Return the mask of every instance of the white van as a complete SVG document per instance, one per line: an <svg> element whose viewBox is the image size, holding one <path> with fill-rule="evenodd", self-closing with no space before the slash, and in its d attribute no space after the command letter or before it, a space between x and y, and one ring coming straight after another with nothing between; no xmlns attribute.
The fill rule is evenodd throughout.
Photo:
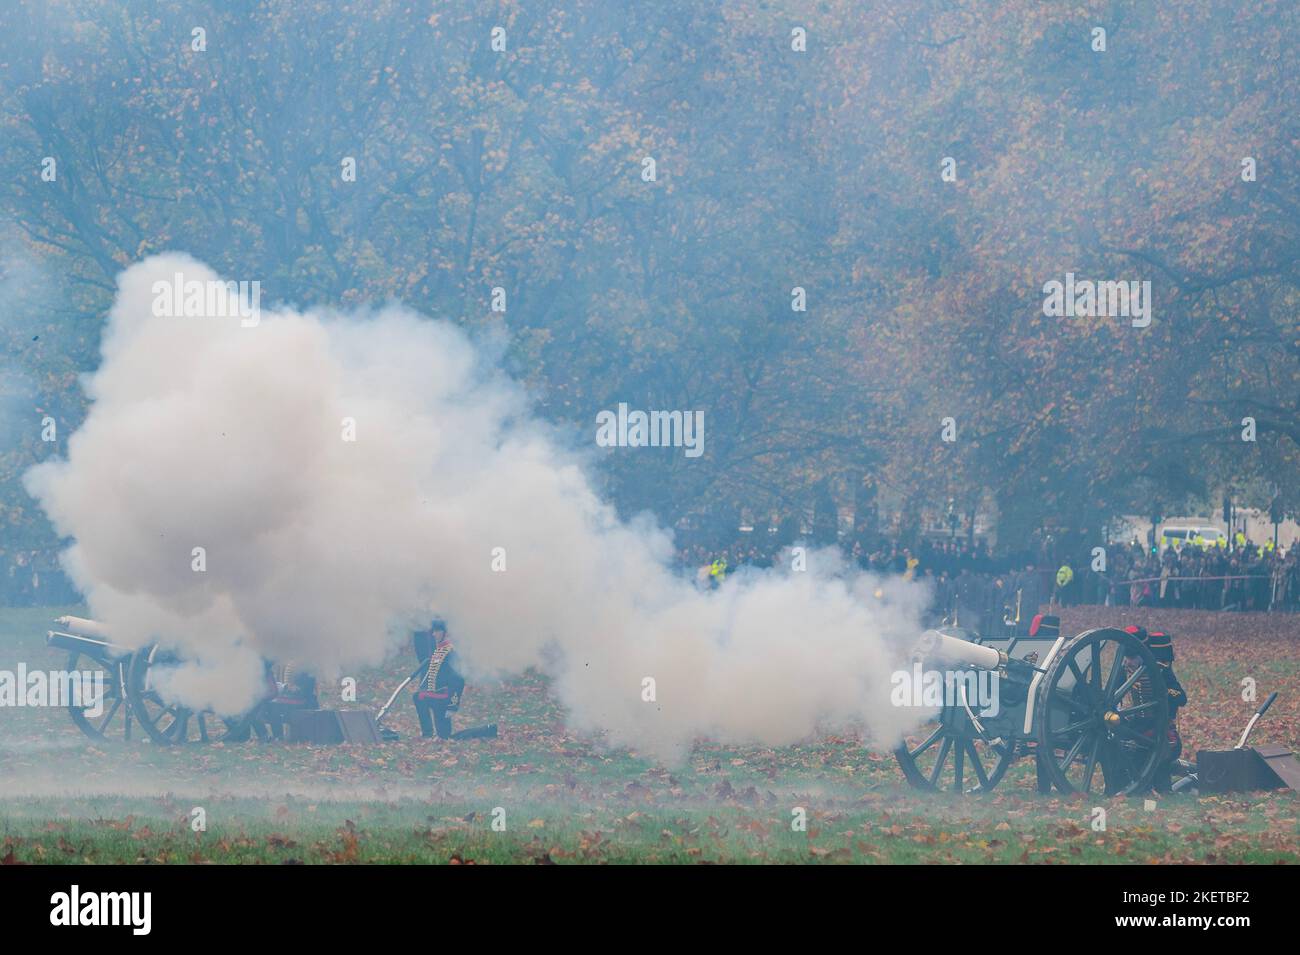
<svg viewBox="0 0 1300 955"><path fill-rule="evenodd" d="M1179 549L1189 545L1205 548L1227 546L1227 534L1214 526L1189 524L1172 524L1161 528L1160 545L1161 550L1173 547Z"/></svg>

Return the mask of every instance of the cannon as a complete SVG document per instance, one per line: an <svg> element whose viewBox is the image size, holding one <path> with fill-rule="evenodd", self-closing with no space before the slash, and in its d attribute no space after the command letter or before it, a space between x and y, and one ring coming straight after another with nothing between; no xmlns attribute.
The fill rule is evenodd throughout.
<svg viewBox="0 0 1300 955"><path fill-rule="evenodd" d="M134 651L113 643L106 629L95 621L71 616L56 618L54 628L47 632L46 641L49 648L67 653L65 670L102 675L104 694L102 713L91 717L88 707L70 702L67 708L74 724L88 737L99 741L120 736L129 741L132 735L134 721L126 690Z"/></svg>
<svg viewBox="0 0 1300 955"><path fill-rule="evenodd" d="M1167 768L1169 699L1158 662L1143 642L1120 629L1094 628L1071 638L1058 634L983 637L957 627L925 631L916 646L913 665L941 675L945 693L936 716L894 750L907 781L918 789L966 794L991 792L1020 757L1034 758L1038 790L1045 792L1127 795L1150 791ZM971 698L976 676L996 689L996 707Z"/></svg>
<svg viewBox="0 0 1300 955"><path fill-rule="evenodd" d="M266 664L267 693L250 711L235 717L219 717L209 711L194 711L167 698L154 676L158 671L182 662L174 653L154 644L134 651L113 642L110 629L97 621L71 616L56 618L54 628L47 631L46 643L52 649L68 652L66 670L103 674L104 697L102 712L93 717L86 706L70 703L67 709L74 724L86 735L95 740L122 739L130 742L136 726L156 745L241 741L282 737L284 726L292 710L317 708L313 685L291 677L289 666Z"/></svg>

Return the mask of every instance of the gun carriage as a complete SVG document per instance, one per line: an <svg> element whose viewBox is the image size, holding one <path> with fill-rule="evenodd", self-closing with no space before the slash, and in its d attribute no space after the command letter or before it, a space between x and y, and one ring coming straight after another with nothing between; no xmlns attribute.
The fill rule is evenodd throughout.
<svg viewBox="0 0 1300 955"><path fill-rule="evenodd" d="M104 629L94 621L68 616L55 620L56 628L47 632L47 646L67 653L65 669L70 672L88 673L102 680L103 690L102 712L96 716L90 715L91 708L83 705L84 701L69 701L67 708L72 721L84 734L93 739L107 739L116 737L131 740L134 721L125 695L133 652L113 643Z"/></svg>
<svg viewBox="0 0 1300 955"><path fill-rule="evenodd" d="M1091 629L1072 638L1063 635L983 637L956 627L925 631L915 651L923 666L941 668L953 692L933 719L894 751L908 783L923 790L984 794L995 788L1019 758L1033 757L1040 792L1131 794L1150 790L1165 760L1170 719L1168 698L1161 670L1150 650L1137 638L1119 629ZM985 671L997 681L996 708L971 701L968 689L975 671Z"/></svg>
<svg viewBox="0 0 1300 955"><path fill-rule="evenodd" d="M220 717L209 711L195 711L170 700L157 675L183 661L174 653L154 644L134 651L113 642L107 628L93 620L65 615L55 620L55 628L47 631L47 647L68 653L66 670L101 675L103 690L102 708L86 705L86 700L70 701L67 707L72 722L89 738L131 740L136 727L158 745L240 741L281 737L290 710L317 708L313 687L291 680L288 666L267 667L267 693L252 710L236 717Z"/></svg>
<svg viewBox="0 0 1300 955"><path fill-rule="evenodd" d="M923 728L894 751L908 782L919 789L983 794L995 788L1018 759L1033 757L1040 791L1128 794L1150 790L1165 760L1170 720L1168 697L1159 665L1144 643L1122 630L1101 627L1072 637L1019 635L984 637L957 627L925 631L915 651L924 666L945 667L955 693ZM156 675L181 661L175 654L154 644L134 651L115 643L102 624L81 618L61 617L47 635L48 646L67 653L67 669L102 673L103 708L94 716L84 702L68 704L69 716L82 732L94 739L131 739L136 726L158 745L279 738L291 710L317 708L314 692L295 685L284 668L268 668L268 692L250 712L231 718L189 709L169 699ZM979 670L995 678L997 707L967 697L969 682L960 678Z"/></svg>

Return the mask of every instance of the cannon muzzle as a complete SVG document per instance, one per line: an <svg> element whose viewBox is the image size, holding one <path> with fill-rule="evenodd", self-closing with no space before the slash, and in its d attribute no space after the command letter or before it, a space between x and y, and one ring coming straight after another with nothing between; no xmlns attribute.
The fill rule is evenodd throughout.
<svg viewBox="0 0 1300 955"><path fill-rule="evenodd" d="M915 648L915 654L919 657L951 663L965 664L986 670L996 670L1005 665L1007 661L1006 654L994 648L983 646L945 635L936 630L927 630L921 636Z"/></svg>
<svg viewBox="0 0 1300 955"><path fill-rule="evenodd" d="M64 616L56 619L55 623L59 629L47 631L47 645L52 648L83 653L95 659L108 660L127 655L132 651L112 643L107 629L97 621L71 616Z"/></svg>
<svg viewBox="0 0 1300 955"><path fill-rule="evenodd" d="M109 631L103 624L94 620L72 616L63 616L55 619L55 623L59 625L63 631L79 636L96 638L105 640L109 639Z"/></svg>

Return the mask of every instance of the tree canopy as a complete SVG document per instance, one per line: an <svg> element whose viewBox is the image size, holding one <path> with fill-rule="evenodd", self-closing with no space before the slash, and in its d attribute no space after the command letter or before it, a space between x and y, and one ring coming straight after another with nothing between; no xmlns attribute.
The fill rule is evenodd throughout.
<svg viewBox="0 0 1300 955"><path fill-rule="evenodd" d="M1150 4L1135 0L1058 5L970 0L771 2L612 4L604 0L415 4L395 0L196 3L53 2L0 11L0 209L5 293L0 318L0 525L17 539L49 537L17 477L60 446L40 441L41 419L52 414L66 437L82 412L76 376L95 367L99 331L118 271L154 251L185 250L233 279L260 279L267 304L356 309L394 299L477 330L505 326L510 367L531 386L541 411L589 443L598 411L618 406L705 411L706 454L598 455L612 499L670 522L691 515L812 511L827 491L843 507L867 478L910 507L995 501L1001 539L1013 542L1042 524L1095 528L1117 514L1171 507L1233 488L1300 503L1300 71L1300 8L1289 2ZM1044 315L1044 285L1069 273L1090 281L1150 281L1152 321ZM505 312L491 310L493 288L504 290Z"/></svg>

